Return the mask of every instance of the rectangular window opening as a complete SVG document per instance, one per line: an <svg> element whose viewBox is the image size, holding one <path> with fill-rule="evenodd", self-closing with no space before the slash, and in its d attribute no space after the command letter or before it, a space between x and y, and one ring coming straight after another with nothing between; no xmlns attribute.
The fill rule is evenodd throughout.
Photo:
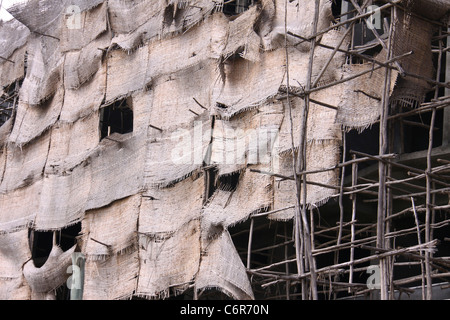
<svg viewBox="0 0 450 320"><path fill-rule="evenodd" d="M114 133L124 134L128 133L133 132L133 117L132 102L131 97L119 100L112 104L101 109L100 114L100 141Z"/></svg>

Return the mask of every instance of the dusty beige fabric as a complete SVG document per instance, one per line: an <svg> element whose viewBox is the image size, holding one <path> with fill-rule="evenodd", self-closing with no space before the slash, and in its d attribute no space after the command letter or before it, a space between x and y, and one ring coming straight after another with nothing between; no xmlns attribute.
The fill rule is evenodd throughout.
<svg viewBox="0 0 450 320"><path fill-rule="evenodd" d="M1 149L7 144L9 136L12 130L13 124L14 123L13 118L9 118L4 124L0 126L0 149Z"/></svg>
<svg viewBox="0 0 450 320"><path fill-rule="evenodd" d="M381 101L383 95L385 75L385 70L382 68L346 82L335 87L333 92L340 95L340 100L337 104L338 109L336 117L336 122L340 124L345 128L363 130L378 120L381 113ZM366 63L362 64L344 65L342 69L342 77L348 77L367 70L370 70L374 65ZM390 94L393 94L394 87L396 83L398 72L392 70L390 84ZM386 55L383 50L377 57L380 61L384 61Z"/></svg>
<svg viewBox="0 0 450 320"><path fill-rule="evenodd" d="M196 25L188 31L177 36L168 38L163 41L156 41L149 44L149 59L148 68L151 72L151 78L154 79L160 76L171 74L178 71L186 69L204 61L209 58L219 58L221 54L223 45L222 40L227 35L227 21L222 15L211 15L201 24Z"/></svg>
<svg viewBox="0 0 450 320"><path fill-rule="evenodd" d="M0 184L3 179L4 175L4 173L6 162L7 149L6 146L2 145L0 148Z"/></svg>
<svg viewBox="0 0 450 320"><path fill-rule="evenodd" d="M7 150L5 170L4 176L0 186L0 193L6 193L25 186L30 185L39 180L41 180L43 172L47 159L50 140L50 133L46 133L46 134L37 139L34 143L28 145L21 148L10 144Z"/></svg>
<svg viewBox="0 0 450 320"><path fill-rule="evenodd" d="M61 42L61 51L65 52L66 51L82 49L94 40L96 40L99 35L106 31L108 26L107 15L108 6L106 2L105 2L90 10L82 11L80 6L79 8L73 7L76 11L80 10L80 12L71 13L70 7L67 7L66 11L64 11L60 38Z"/></svg>
<svg viewBox="0 0 450 320"><path fill-rule="evenodd" d="M255 298L244 266L235 248L228 231L225 231L216 238L212 239L202 239L202 248L205 253L202 256L199 272L196 278L195 286L196 290L205 289L218 289L234 299L239 300L251 300Z"/></svg>
<svg viewBox="0 0 450 320"><path fill-rule="evenodd" d="M8 141L18 145L24 145L29 143L34 139L45 133L58 119L62 108L64 96L64 92L63 88L59 88L53 97L38 106L33 106L22 101L18 104L16 117L13 129Z"/></svg>
<svg viewBox="0 0 450 320"><path fill-rule="evenodd" d="M279 49L274 51L268 52L261 56L260 62L253 62L240 58L229 60L224 64L224 78L223 82L217 82L213 94L213 98L219 105L212 110L213 114L219 115L223 118L228 119L234 115L249 109L254 108L276 95L282 83L285 71L285 56L284 49Z"/></svg>
<svg viewBox="0 0 450 320"><path fill-rule="evenodd" d="M201 174L200 176L192 176L184 180L177 183L171 187L159 189L160 188L153 188L145 192L142 202L139 218L139 232L150 236L161 237L172 235L190 221L196 219L200 219L203 202L204 184L204 178Z"/></svg>
<svg viewBox="0 0 450 320"><path fill-rule="evenodd" d="M45 169L45 175L43 179L43 188L40 200L39 209L36 214L35 228L45 230L56 230L81 220L90 191L91 181L91 168L87 166L88 162L87 158L97 145L99 140L98 125L99 118L97 112L90 116L80 120L72 124L58 123L54 126L51 135L51 143Z"/></svg>
<svg viewBox="0 0 450 320"><path fill-rule="evenodd" d="M40 293L46 293L57 288L65 283L69 275L67 272L68 267L72 264L72 254L75 250L76 246L73 246L70 250L64 251L58 246L54 245L45 263L40 268L36 268L32 260L28 261L23 267L23 273L27 282L31 288L33 292Z"/></svg>
<svg viewBox="0 0 450 320"><path fill-rule="evenodd" d="M38 230L57 230L80 221L85 211L86 203L88 198L91 185L91 170L82 163L64 174L47 174L42 181L42 192L36 199L38 206L34 212L35 217L34 228Z"/></svg>
<svg viewBox="0 0 450 320"><path fill-rule="evenodd" d="M393 48L392 52L393 56L397 56L413 50L413 54L400 60L399 63L406 72L430 79L435 79L434 73L432 49L430 40L433 35L433 28L432 24L418 17L406 14L401 10L397 10L397 15L394 20L394 26L392 44L393 42ZM415 107L424 101L426 93L432 89L431 85L424 80L408 77L399 79L390 101L393 105L397 104L401 106L410 107Z"/></svg>
<svg viewBox="0 0 450 320"><path fill-rule="evenodd" d="M127 103L130 103L131 107L133 111L133 136L143 135L147 135L148 129L150 123L152 106L153 102L153 96L154 94L152 90L141 90L132 94L131 98L128 98Z"/></svg>
<svg viewBox="0 0 450 320"><path fill-rule="evenodd" d="M22 273L22 266L27 260L31 258L31 254L28 245L28 230L22 230L17 232L6 234L0 234L0 300L27 300L30 296L30 289L25 280Z"/></svg>
<svg viewBox="0 0 450 320"><path fill-rule="evenodd" d="M28 42L27 50L28 54L27 72L20 91L20 100L23 102L32 106L38 106L51 97L58 89L61 85L62 75L62 69L64 58L59 49L59 41L52 37L44 37L33 34Z"/></svg>
<svg viewBox="0 0 450 320"><path fill-rule="evenodd" d="M61 112L60 120L64 122L73 122L83 117L90 115L98 110L105 96L106 86L106 63L103 63L93 77L76 90L65 89L64 102Z"/></svg>
<svg viewBox="0 0 450 320"><path fill-rule="evenodd" d="M103 260L108 258L113 255L120 254L137 249L137 225L141 202L141 195L139 194L114 202L108 206L103 208L91 210L87 212L82 222L83 246L82 251L86 253L87 259L96 260Z"/></svg>
<svg viewBox="0 0 450 320"><path fill-rule="evenodd" d="M108 2L108 6L111 28L115 33L124 34L132 32L152 18L155 15L159 16L164 4L165 0L146 1L142 0L134 1L112 0Z"/></svg>
<svg viewBox="0 0 450 320"><path fill-rule="evenodd" d="M307 84L307 78L309 63L309 52L299 52L296 46L288 50L289 58L289 85L305 88ZM337 52L321 77L316 86L327 84L339 79L341 75L340 69L345 62L346 55L345 53ZM329 49L317 45L314 50L313 63L311 77L311 81L314 82L325 65L328 61L333 51ZM321 44L327 45L332 47L336 47L345 33L345 28L340 28L331 30L323 35L320 41ZM346 50L351 40L351 38L348 34L339 48ZM283 81L283 85L287 85L286 78Z"/></svg>
<svg viewBox="0 0 450 320"><path fill-rule="evenodd" d="M151 70L149 67L149 52L147 46L144 46L129 54L121 50L114 50L109 53L107 60L107 76L106 99L106 104L111 103L130 94L134 91L145 88L150 81L149 74Z"/></svg>
<svg viewBox="0 0 450 320"><path fill-rule="evenodd" d="M287 24L287 31L306 37L312 36L313 30L313 25L315 5L315 0L299 1L287 1L287 17L285 18L285 0L274 0L275 6L275 14L272 23L271 32L264 37L264 47L268 50L272 50L284 46L285 38L285 20ZM332 18L331 9L331 2L326 0L320 0L319 17L317 29L318 31L329 27ZM299 39L288 35L288 41L292 44L296 44L297 48L305 52L309 51L309 42L304 42Z"/></svg>
<svg viewBox="0 0 450 320"><path fill-rule="evenodd" d="M320 206L328 200L331 196L336 194L336 190L332 186L337 187L339 179L339 170L335 169L306 175L307 181L315 182L331 186L331 188L309 184L307 184L306 193L306 204L310 207ZM307 159L306 170L315 170L329 168L339 163L339 150L340 140L333 140L322 143L318 142L307 143ZM276 178L273 185L273 209L276 210L296 205L296 195L297 193L294 180L287 180ZM280 160L280 173L287 176L293 176L292 154L284 154ZM294 209L288 209L270 215L268 218L278 220L288 220L294 218ZM302 190L301 193L300 204L303 204L303 199ZM322 157L325 153L328 157Z"/></svg>
<svg viewBox="0 0 450 320"><path fill-rule="evenodd" d="M0 215L0 234L5 233L10 233L16 231L21 230L30 226L38 209L39 201L29 201L29 199L39 199L40 194L42 187L42 181L37 181L36 183L10 192L6 194L0 194L0 208L2 208ZM23 206L23 203L27 203L27 206Z"/></svg>
<svg viewBox="0 0 450 320"><path fill-rule="evenodd" d="M19 48L17 48L7 59L11 61L7 61L0 59L0 86L4 87L14 82L23 78L25 74L24 73L24 63L25 59L26 45L23 46Z"/></svg>
<svg viewBox="0 0 450 320"><path fill-rule="evenodd" d="M65 171L69 171L88 157L89 153L98 145L100 136L99 129L99 113L96 112L73 123L58 122L53 126L51 134L51 143L47 160L45 174L60 173Z"/></svg>
<svg viewBox="0 0 450 320"><path fill-rule="evenodd" d="M207 153L211 135L211 121L207 112L204 112L193 121L184 124L173 131L165 131L161 132L153 128L149 128L149 132L150 138L147 142L147 153L145 163L145 169L144 173L146 186L157 186L164 187L180 181L189 176L201 167Z"/></svg>
<svg viewBox="0 0 450 320"><path fill-rule="evenodd" d="M25 45L30 34L30 30L16 19L12 19L5 22L4 21L0 22L0 56L12 60L14 60L10 58L14 52ZM4 63L3 61L0 61L0 65Z"/></svg>
<svg viewBox="0 0 450 320"><path fill-rule="evenodd" d="M139 246L139 258L141 262L137 290L136 295L148 298L167 298L172 290L174 295L181 293L193 282L194 278L198 271L201 251L200 244L200 225L198 220L191 220L171 236L166 238L161 238L144 235L140 235Z"/></svg>
<svg viewBox="0 0 450 320"><path fill-rule="evenodd" d="M137 250L120 255L114 255L105 260L99 260L95 261L87 259L85 266L85 280L83 294L83 300L103 300L126 299L131 297L136 288L137 278L139 267L139 259Z"/></svg>
<svg viewBox="0 0 450 320"><path fill-rule="evenodd" d="M205 111L204 107L209 110L211 103L211 93L213 86L213 81L219 77L218 68L217 64L212 60L207 60L203 62L169 75L160 77L153 83L153 101L150 108L150 124L164 130L172 131L184 123L195 121L197 114L201 114ZM194 97L203 107L203 108L196 103Z"/></svg>
<svg viewBox="0 0 450 320"><path fill-rule="evenodd" d="M91 43L79 50L66 53L65 57L64 72L64 85L66 89L78 89L85 83L89 81L102 66L102 59L104 55L103 50L109 46L110 42L110 33L107 32L102 35L94 42Z"/></svg>
<svg viewBox="0 0 450 320"><path fill-rule="evenodd" d="M108 138L104 139L96 149L94 149L89 157L90 164L89 166L92 171L90 193L86 205L86 210L98 208L105 206L116 200L121 199L140 192L144 186L144 167L146 151L146 142L143 136L129 136L132 134L119 135L121 134L113 134Z"/></svg>
<svg viewBox="0 0 450 320"><path fill-rule="evenodd" d="M202 214L202 230L208 234L214 234L214 230L218 228L226 229L231 226L248 219L252 213L256 213L269 207L272 202L272 186L270 176L252 172L248 169L241 173L237 188L233 191L228 191L217 189L204 208ZM257 166L253 166L252 168L257 168Z"/></svg>
<svg viewBox="0 0 450 320"><path fill-rule="evenodd" d="M260 11L258 6L254 6L229 23L228 38L223 54L223 59L226 59L235 54L237 54L246 59L252 61L259 61L259 55L260 39L254 30L254 26L258 17L259 17Z"/></svg>
<svg viewBox="0 0 450 320"><path fill-rule="evenodd" d="M210 163L218 166L218 171L219 175L228 174L243 169L249 164L269 163L271 158L272 152L277 149L276 144L278 140L279 129L284 117L283 104L278 101L264 103L259 107L246 112L241 113L228 120L222 120L216 119L214 123L212 150Z"/></svg>

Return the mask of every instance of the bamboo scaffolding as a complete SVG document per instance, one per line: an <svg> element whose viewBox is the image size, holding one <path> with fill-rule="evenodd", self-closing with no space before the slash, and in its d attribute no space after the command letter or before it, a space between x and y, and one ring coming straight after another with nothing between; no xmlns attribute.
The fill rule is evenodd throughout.
<svg viewBox="0 0 450 320"><path fill-rule="evenodd" d="M366 21L372 13L364 11L369 1L360 6L355 0L350 0L355 9L348 11L356 14L351 18L317 31L317 1L312 35L308 37L288 32L285 20L286 73L286 87L281 87L275 99L287 101L291 126L292 149L294 147L290 98L294 96L304 100L300 139L297 158L293 157L291 176L255 169L249 171L272 176L277 179L295 181L297 198L295 205L252 215L247 253L247 273L263 278L261 288L276 287L278 293L267 298L276 299L316 299L320 295L330 298L343 291L350 295L354 295L372 292L377 289L370 289L354 275L368 270L365 264L377 262L380 271L379 288L381 299L395 299L396 293L411 293L415 291L404 286L419 280L422 284L422 299L431 299L433 279L449 277L450 258L432 256L440 242L434 236L433 230L450 226L450 219L436 216L436 212L450 210L450 204L442 203L441 197L450 195L450 178L446 174L450 168L450 161L445 159L433 159L433 139L440 129L436 127L436 113L450 105L450 96L440 96L440 88L450 88L450 83L442 81L440 77L443 54L447 52L449 47L444 45L443 39L448 37L447 31L442 31L432 39L439 41L439 46L432 46L432 53L437 54L438 65L435 80L402 69L401 60L411 55L411 51L393 57L393 34L395 10L405 10L399 1L389 1L378 9L391 13L390 25L385 22L385 29L389 30L387 38L383 38L373 29L375 41L385 49L388 54L385 61L379 61L363 53L363 49L343 48L342 44L345 38L351 34L356 21ZM345 131L342 132L341 158L337 165L306 171L306 131L310 102L332 110L338 110L337 106L319 100L311 99L310 94L357 78L382 68L384 72L383 93L380 98L381 114L376 123L380 124L378 150L376 155L348 148ZM393 113L390 107L391 70L397 70L402 77L420 79L433 86L434 97L426 102L419 103L415 109ZM425 167L405 162L394 151L394 121L399 121L404 125L428 129L428 140L425 159ZM257 218L265 218L271 214L295 208L293 238L289 239L284 224L284 236L275 235L283 240L259 248L252 246L253 221ZM305 88L293 91L289 82L289 61L287 35L309 42L309 61ZM319 226L312 206L307 207L306 185L319 186L337 191L329 198L336 200L336 225ZM322 85L320 80L338 52L357 57L373 64L371 69ZM340 183L335 185L311 181L310 175L332 171L340 168ZM318 46L329 49L330 54L318 69L317 77L311 78L315 50ZM331 30L346 26L334 47L318 42L318 37ZM358 222L364 206L370 205L373 214L372 202L376 202L376 214L369 224ZM401 279L395 276L394 269L413 266L421 267L416 275ZM250 263L252 255L270 252L269 263ZM430 123L412 122L407 117L421 115L426 112L431 114ZM417 238L417 244L410 244L406 247L395 247L398 242L414 234ZM369 178L359 167L363 164L378 168L373 173L378 176ZM414 227L407 225L395 230L394 220L412 219ZM334 257L332 265L315 265L321 256ZM294 293L288 289L293 286L301 286L301 293ZM348 250L347 261L342 261L341 250ZM295 254L288 256L289 246L295 246ZM277 262L273 254L275 250L282 250ZM424 19L441 28L441 23ZM411 261L397 261L398 256ZM349 277L341 281L343 274ZM419 213L424 220L419 222ZM291 268L297 266L297 273ZM337 19L348 13L342 13ZM349 153L352 159L346 159Z"/></svg>

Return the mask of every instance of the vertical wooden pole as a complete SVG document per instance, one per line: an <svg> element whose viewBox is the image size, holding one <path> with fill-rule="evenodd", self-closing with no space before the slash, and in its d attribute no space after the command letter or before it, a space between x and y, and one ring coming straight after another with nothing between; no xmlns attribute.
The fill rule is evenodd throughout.
<svg viewBox="0 0 450 320"><path fill-rule="evenodd" d="M351 244L352 242L350 249L350 259L351 265L350 263L349 284L353 283L353 273L354 265L353 267L354 255L354 247L353 243L355 239L355 231L356 209L356 200L357 194L353 194L351 195L352 205L352 215L351 222L352 220L351 229ZM358 164L356 162L352 163L352 187L356 185L357 183ZM355 160L357 156L353 154L351 159ZM349 292L351 288L349 286Z"/></svg>
<svg viewBox="0 0 450 320"><path fill-rule="evenodd" d="M376 246L384 250L385 244L384 238L385 232L385 224L387 200L386 195L386 164L382 161L378 162L379 185L378 196L377 219L377 235ZM388 126L389 104L389 91L390 85L391 69L386 67L383 93L381 105L380 127L379 134L379 155L381 156L386 153L388 144ZM387 268L386 259L382 258L380 261L380 291L381 299L384 300L388 299L387 284ZM395 18L395 6L391 11L391 23L389 33L387 52L387 60L391 59L392 54L391 49L393 25Z"/></svg>

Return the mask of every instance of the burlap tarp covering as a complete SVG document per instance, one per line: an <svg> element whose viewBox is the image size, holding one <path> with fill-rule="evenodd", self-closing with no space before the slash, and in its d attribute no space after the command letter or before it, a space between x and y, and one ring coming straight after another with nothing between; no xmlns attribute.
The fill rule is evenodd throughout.
<svg viewBox="0 0 450 320"><path fill-rule="evenodd" d="M22 272L22 265L32 257L28 245L28 230L22 230L17 232L6 234L0 234L0 300L27 300L30 296L30 289L26 282Z"/></svg>
<svg viewBox="0 0 450 320"><path fill-rule="evenodd" d="M49 149L50 137L50 133L47 133L38 139L33 143L21 148L12 144L9 145L7 149L5 170L3 178L0 185L0 193L5 193L24 187L42 179L42 176L47 159Z"/></svg>
<svg viewBox="0 0 450 320"><path fill-rule="evenodd" d="M289 58L289 86L300 86L306 88L309 60L309 54L306 53L298 54L297 46L288 50ZM337 52L321 77L316 86L327 84L339 79L341 75L339 71L341 67L345 62L346 53ZM319 74L319 73L327 62L332 53L330 49L317 45L314 50L313 62L311 76L311 81L315 81ZM327 46L336 47L345 33L345 29L340 28L338 29L331 30L323 35L320 43ZM347 50L351 38L348 34L339 48L342 49ZM283 85L287 85L286 78L283 81Z"/></svg>
<svg viewBox="0 0 450 320"><path fill-rule="evenodd" d="M15 52L9 56L8 61L0 59L0 87L4 87L14 82L23 78L25 74L24 73L24 66L26 47L25 45L13 51Z"/></svg>
<svg viewBox="0 0 450 320"><path fill-rule="evenodd" d="M154 15L159 16L162 8L165 1L158 0L152 1L146 1L142 0L134 1L112 0L108 2L108 6L111 28L115 33L124 34L128 34L134 31L139 27L146 23L149 20L154 19Z"/></svg>
<svg viewBox="0 0 450 320"><path fill-rule="evenodd" d="M99 108L105 96L106 86L106 63L103 63L99 68L93 77L76 90L65 89L64 102L59 119L64 122L72 122L96 112Z"/></svg>
<svg viewBox="0 0 450 320"><path fill-rule="evenodd" d="M259 61L260 37L254 32L254 26L258 17L259 17L260 11L258 7L254 6L234 20L229 23L228 38L226 46L223 53L223 57L225 60L234 54L238 54L242 57L251 61Z"/></svg>
<svg viewBox="0 0 450 320"><path fill-rule="evenodd" d="M98 146L100 133L98 126L100 113L96 112L73 123L58 122L53 126L51 134L51 143L47 161L45 174L50 174L61 173L65 171L70 171L85 160L93 149Z"/></svg>
<svg viewBox="0 0 450 320"><path fill-rule="evenodd" d="M106 104L111 103L130 94L131 93L145 87L150 81L149 75L151 68L149 68L149 51L147 46L144 46L129 54L127 52L120 50L111 51L107 60L107 73Z"/></svg>
<svg viewBox="0 0 450 320"><path fill-rule="evenodd" d="M57 90L60 86L60 82L62 78L62 68L64 59L59 50L59 41L51 37L44 37L32 35L28 43L28 63L27 72L20 91L20 100L32 106L38 106L43 102L51 97Z"/></svg>
<svg viewBox="0 0 450 320"><path fill-rule="evenodd" d="M35 215L38 210L39 205L39 201L29 201L29 199L39 199L42 188L42 181L40 180L31 185L12 191L6 194L0 194L0 206L1 210L0 219L0 234L9 233L26 228L32 225ZM22 205L25 202L27 206Z"/></svg>
<svg viewBox="0 0 450 320"><path fill-rule="evenodd" d="M214 60L208 59L193 66L172 74L166 76L162 76L155 80L152 87L153 99L150 109L150 124L160 129L164 130L173 131L181 125L188 122L194 121L198 114L202 114L207 109L209 110L211 98L211 92L214 84L210 79L216 80L218 76L218 67Z"/></svg>
<svg viewBox="0 0 450 320"><path fill-rule="evenodd" d="M33 106L25 102L20 101L17 108L17 112L13 129L8 141L18 145L24 145L29 143L34 139L45 133L58 120L63 105L64 93L63 89L59 87L54 96L49 99L38 106Z"/></svg>
<svg viewBox="0 0 450 320"><path fill-rule="evenodd" d="M49 174L43 179L41 195L36 201L39 205L35 213L34 228L38 230L57 230L80 221L85 211L86 204L89 194L91 183L91 171L81 165L76 167L66 174Z"/></svg>
<svg viewBox="0 0 450 320"><path fill-rule="evenodd" d="M263 34L263 42L265 50L272 50L278 48L283 47L285 42L285 21L287 26L287 31L307 38L313 34L313 25L315 5L315 1L304 1L296 0L287 2L287 18L285 15L285 0L273 0L275 6L274 10L267 5L268 10L273 16L270 31ZM332 17L331 10L331 1L320 0L319 15L317 30L322 30L329 26ZM309 42L304 42L292 36L288 35L288 40L290 44L297 44L297 48L306 52L309 48Z"/></svg>
<svg viewBox="0 0 450 320"><path fill-rule="evenodd" d="M333 88L326 90L339 97L339 101L335 104L338 108L336 118L336 122L340 124L347 129L357 129L360 131L365 129L378 120L381 114L383 91L384 93L385 74L385 70L380 68L351 80L338 85ZM370 63L358 64L344 65L341 70L342 72L342 77L346 78L364 71L371 70L374 65ZM392 69L390 82L389 95L393 94L394 87L397 82L398 72ZM386 55L384 50L376 58L384 63Z"/></svg>
<svg viewBox="0 0 450 320"><path fill-rule="evenodd" d="M103 300L126 299L131 297L137 286L137 277L139 270L139 261L138 252L135 250L124 254L114 255L105 260L87 260L85 266L85 278L83 296L83 300Z"/></svg>
<svg viewBox="0 0 450 320"><path fill-rule="evenodd" d="M103 260L109 258L110 256L120 254L137 249L137 236L136 231L141 202L141 195L134 195L124 199L119 200L108 206L98 209L91 210L87 212L82 222L83 246L82 251L87 253L87 259L94 260Z"/></svg>
<svg viewBox="0 0 450 320"><path fill-rule="evenodd" d="M5 22L0 20L0 56L6 59L14 60L10 58L16 50L23 47L26 43L30 34L30 30L16 19L12 19ZM0 59L0 66L4 63L3 59Z"/></svg>
<svg viewBox="0 0 450 320"><path fill-rule="evenodd" d="M81 49L76 51L66 53L65 57L64 74L64 85L66 89L77 89L92 78L95 74L102 66L103 50L109 46L110 42L110 33L104 33L94 42L93 42Z"/></svg>
<svg viewBox="0 0 450 320"><path fill-rule="evenodd" d="M216 230L225 229L238 223L247 220L252 213L257 213L269 207L272 202L272 184L269 176L253 172L248 169L242 172L236 190L224 190L218 189L208 201L203 210L202 217L202 229L205 233L214 234ZM259 166L253 166L249 168L255 168Z"/></svg>
<svg viewBox="0 0 450 320"><path fill-rule="evenodd" d="M211 133L211 121L207 112L203 112L202 114L195 118L195 120L185 124L173 131L165 131L161 132L153 128L149 128L150 137L148 141L145 165L145 180L147 186L167 186L184 179L189 176L201 167L205 158L210 141Z"/></svg>
<svg viewBox="0 0 450 320"><path fill-rule="evenodd" d="M401 10L396 10L397 14L394 19L394 24L393 37L392 41L393 45L392 52L393 56L397 56L413 50L413 54L404 58L399 61L405 72L409 73L430 79L434 78L433 58L431 44L431 38L433 34L433 24L410 14L405 13ZM392 105L396 104L407 107L414 107L423 102L425 98L426 93L432 89L431 84L424 80L406 76L406 77L399 78L395 89L390 100Z"/></svg>
<svg viewBox="0 0 450 320"><path fill-rule="evenodd" d="M332 196L336 194L336 190L332 187L338 187L339 179L339 170L334 169L306 175L306 180L312 182L328 185L329 187L307 184L306 193L306 205L311 208L322 205L325 202ZM329 168L335 166L339 161L339 145L340 141L336 140L325 143L315 142L308 143L307 148L307 161L306 170L315 170ZM273 187L273 210L282 209L296 205L296 198L297 192L294 180L287 180L276 178ZM280 160L280 173L286 176L293 176L292 161L292 156L297 157L297 153L283 155ZM281 220L289 220L294 217L295 209L293 208L274 213L269 216L270 219ZM300 204L304 203L302 195L300 199ZM323 157L322 154L327 154L327 157ZM299 194L304 195L301 189Z"/></svg>
<svg viewBox="0 0 450 320"><path fill-rule="evenodd" d="M203 203L204 179L202 175L200 176L192 176L168 188L153 188L146 191L142 201L141 210L139 218L139 232L156 237L163 237L172 235L183 226L190 221L200 218Z"/></svg>
<svg viewBox="0 0 450 320"><path fill-rule="evenodd" d="M144 186L144 168L146 149L145 144L146 142L143 136L129 136L130 134L123 135L117 134L112 134L109 139L104 139L104 144L100 144L98 148L94 149L89 158L92 172L90 194L86 206L86 210L97 208L108 205L116 200L124 198L142 191Z"/></svg>
<svg viewBox="0 0 450 320"><path fill-rule="evenodd" d="M291 96L293 123L291 127L288 104L279 89L286 85L286 52L284 48L284 0L265 0L239 16L229 19L220 12L212 13L219 1L122 1L33 1L13 7L12 12L35 33L28 37L26 29L15 29L21 36L6 41L15 44L1 52L19 64L7 67L2 61L2 83L20 79L24 50L28 51L28 66L12 131L6 126L0 156L0 297L13 290L12 298L29 296L31 286L34 297L43 297L66 280L66 258L72 251L63 253L55 246L46 265L36 269L30 260L24 271L29 284L23 284L22 266L29 257L26 227L38 230L58 230L78 222L82 222L81 247L87 258L83 299L123 299L134 295L150 298L165 298L190 288L201 289L217 288L234 299L254 299L252 289L244 266L227 229L249 218L254 213L296 205L294 182L250 171L256 169L292 176L292 156L296 156L302 137L307 142L307 171L335 166L340 160L341 127L364 128L379 118L379 101L368 96L381 97L379 79L384 80L383 73L374 71L351 82L312 93L311 98L338 107L338 111L310 102L305 138L301 136L304 99ZM115 133L99 142L99 109L123 98L129 99L134 115L133 132L123 135ZM290 87L299 89L306 84L309 44L289 36ZM311 35L315 1L288 1L287 30L306 37ZM334 195L338 180L337 169L307 175L307 181L331 186L307 185L308 207L318 206ZM211 198L205 200L206 186L202 168L205 164L217 167L219 180L230 174L240 174L236 190L217 189ZM366 64L342 67L344 56L338 52L318 86L372 67ZM313 81L332 52L317 46L312 75ZM321 1L318 31L329 26L331 2ZM344 30L333 30L319 38L322 43L335 46ZM73 29L74 13L65 11L70 4L78 6L83 29ZM294 209L272 214L269 218L279 220L294 219ZM257 143L251 140L256 131Z"/></svg>
<svg viewBox="0 0 450 320"><path fill-rule="evenodd" d="M167 298L171 289L174 295L183 292L193 281L198 271L201 251L200 242L200 234L201 232L199 220L191 220L185 224L171 236L167 238L156 238L149 235L141 234L139 238L139 257L141 262L137 290L137 295L149 298Z"/></svg>
<svg viewBox="0 0 450 320"><path fill-rule="evenodd" d="M229 296L237 300L251 300L255 298L247 276L246 270L235 248L228 231L225 231L216 238L212 239L202 239L203 251L200 266L195 285L197 290L204 289L217 289L223 292Z"/></svg>
<svg viewBox="0 0 450 320"><path fill-rule="evenodd" d="M117 0L113 0L108 2L111 27L114 32L120 35L112 41L117 43L123 48L128 50L133 48L141 42L149 40L158 36L162 36L185 31L199 22L212 12L216 5L214 1L202 0L178 1L154 0L156 1L133 1L133 2Z"/></svg>
<svg viewBox="0 0 450 320"><path fill-rule="evenodd" d="M140 136L132 137L128 134L123 137L117 134L110 137L116 141L104 139L101 144L90 151L75 149L82 154L88 154L84 160L72 167L73 162L62 162L46 175L44 182L35 224L35 228L46 230L58 229L81 220L86 210L101 208L115 201L140 192L143 188L143 169L145 152L144 139ZM81 155L73 154L74 159L80 159ZM128 165L132 170L122 170Z"/></svg>
<svg viewBox="0 0 450 320"><path fill-rule="evenodd" d="M69 10L72 8L68 7L64 13L60 39L61 43L61 51L65 52L66 51L82 49L106 31L108 27L107 12L108 7L106 3L103 3L90 10L82 11L80 7L75 7L76 5L72 4L73 8L73 11ZM80 12L72 12L79 10Z"/></svg>
<svg viewBox="0 0 450 320"><path fill-rule="evenodd" d="M276 154L284 154L292 152L292 146L295 150L299 147L302 136L303 114L305 106L304 100L298 97L290 98L290 104L292 120L292 125L290 119L289 105L287 99L283 100L284 112L284 117L278 135L278 140L275 145ZM340 127L335 123L336 111L314 103L310 103L308 115L305 141L310 142L315 141L319 143L325 143L329 141L340 140L341 136ZM331 95L325 90L322 92L310 95L320 101L333 105L339 98L339 96ZM291 139L291 131L293 137Z"/></svg>
<svg viewBox="0 0 450 320"><path fill-rule="evenodd" d="M241 113L233 117L229 120L222 120L216 119L214 123L213 138L210 163L217 166L219 175L229 174L243 169L250 164L270 164L272 153L276 147L280 126L283 120L284 114L282 102L277 101L272 101L264 104L259 107L246 112Z"/></svg>
<svg viewBox="0 0 450 320"><path fill-rule="evenodd" d="M405 0L405 5L412 11L417 14L432 20L438 20L444 17L450 10L450 3L445 0L408 0L410 1Z"/></svg>
<svg viewBox="0 0 450 320"><path fill-rule="evenodd" d="M223 118L228 119L236 114L258 106L277 94L282 83L285 71L285 52L283 48L275 51L268 52L262 55L259 62L253 62L245 59L237 58L232 61L229 59L224 65L224 78L223 83L219 82L214 89L213 96L214 100L219 104L212 109L213 114L219 115Z"/></svg>
<svg viewBox="0 0 450 320"><path fill-rule="evenodd" d="M157 41L149 43L149 59L148 68L151 74L150 78L153 79L163 75L168 75L186 69L204 61L209 58L219 58L222 51L223 44L222 39L226 38L228 24L226 24L227 20L221 15L211 15L200 25L196 25L187 32L176 37L168 38L163 41Z"/></svg>
<svg viewBox="0 0 450 320"><path fill-rule="evenodd" d="M67 272L68 267L72 264L72 254L75 250L76 246L74 246L70 249L64 252L58 245L54 245L45 263L39 268L35 267L33 260L28 261L23 268L23 273L27 281L33 292L40 293L47 293L55 289L64 284L69 276Z"/></svg>

